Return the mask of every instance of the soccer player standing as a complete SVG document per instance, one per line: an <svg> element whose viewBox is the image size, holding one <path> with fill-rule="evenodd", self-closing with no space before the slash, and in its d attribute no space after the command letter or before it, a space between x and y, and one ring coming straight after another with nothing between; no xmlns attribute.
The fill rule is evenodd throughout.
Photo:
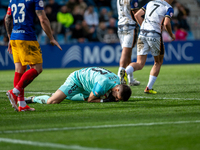
<svg viewBox="0 0 200 150"><path fill-rule="evenodd" d="M43 0L10 0L6 17L5 18L5 24L7 32L9 39L8 51L13 54L13 57L15 66L14 85L14 89L7 91L7 95L13 107L18 111L34 111L35 109L28 106L24 100L24 88L32 82L42 71L42 62L43 64L41 49L39 44L37 41L34 29L34 19L37 14L40 21L42 27L45 32L49 38L52 45L56 45L61 51L62 49L58 43L54 38L52 34L49 21L44 11L44 5ZM27 65L29 65L30 69L26 71ZM19 107L17 106L17 102L19 103Z"/></svg>
<svg viewBox="0 0 200 150"><path fill-rule="evenodd" d="M148 52L151 51L151 53L154 57L154 64L150 72L149 81L145 90L144 91L145 93L156 94L157 92L152 89L153 86L156 80L163 62L164 54L164 45L162 39L162 33L163 25L173 40L175 40L175 35L172 33L170 20L173 15L174 11L171 5L170 4L174 1L172 0L155 0L148 3L138 11L135 15L135 17L137 21L141 26L140 31L140 33L137 44L137 62L134 62L130 64L122 75L122 79L126 79L126 73L129 74L137 70L141 70L144 66L146 61ZM145 18L141 17L145 14Z"/></svg>
<svg viewBox="0 0 200 150"><path fill-rule="evenodd" d="M137 39L137 23L134 17L134 14L137 12L138 8L138 0L117 0L118 18L118 34L122 48L122 52L120 60L118 72L118 76L120 77L120 72L124 70L131 62L131 60L132 50L136 43ZM133 73L130 73L128 76L130 86L138 85L141 83L138 81L134 80L133 75ZM122 84L126 84L124 81Z"/></svg>

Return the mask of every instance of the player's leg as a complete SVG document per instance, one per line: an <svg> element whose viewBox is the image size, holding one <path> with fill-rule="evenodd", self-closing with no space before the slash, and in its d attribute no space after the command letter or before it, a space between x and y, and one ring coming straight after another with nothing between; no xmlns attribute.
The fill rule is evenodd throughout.
<svg viewBox="0 0 200 150"><path fill-rule="evenodd" d="M9 42L11 43L12 51L15 67L15 73L13 83L14 87L18 84L23 74L26 70L26 66L22 66L20 59L20 53L18 49L18 47L16 41L12 40ZM18 101L17 97L13 92L13 90L8 90L10 91L7 91L6 95L7 95L12 105L15 109L16 110L18 111L17 101Z"/></svg>
<svg viewBox="0 0 200 150"><path fill-rule="evenodd" d="M58 89L47 101L46 103L49 104L58 104L63 101L66 97L65 93L62 93L64 92Z"/></svg>
<svg viewBox="0 0 200 150"><path fill-rule="evenodd" d="M151 89L153 89L153 86L157 79L157 77L159 74L161 66L163 62L164 55L160 55L158 56L154 56L154 64L150 72L149 80L147 86L145 90L145 93L150 93L147 91L152 90L152 94L156 94L157 92Z"/></svg>
<svg viewBox="0 0 200 150"><path fill-rule="evenodd" d="M124 81L123 77L122 77L124 74L125 69L131 62L132 49L136 42L136 38L134 38L134 32L135 34L134 30L132 30L128 31L118 32L119 37L122 48L122 50L119 66L120 66L118 70L118 76ZM133 75L133 73L132 73L128 75L129 83L131 85L138 85L141 83L138 81L134 80ZM126 82L123 82L123 84L126 84ZM122 84L122 81L121 82Z"/></svg>
<svg viewBox="0 0 200 150"><path fill-rule="evenodd" d="M33 103L48 104L58 104L63 101L66 97L66 96L62 91L58 89L51 97L47 95L35 96L30 97L26 98L25 102L26 101L29 103Z"/></svg>
<svg viewBox="0 0 200 150"><path fill-rule="evenodd" d="M134 79L134 77L133 73L134 72L128 74L129 87L130 86L135 86L140 85L140 82ZM136 27L134 31L133 29L133 38L132 42L133 40L132 47L132 48L135 47L135 46L137 42L138 36L138 31ZM131 59L131 54L130 56L130 60L128 61L128 65L126 67L132 62Z"/></svg>
<svg viewBox="0 0 200 150"><path fill-rule="evenodd" d="M36 41L20 41L20 39L17 43L18 48L19 50L20 58L19 58L22 65L23 66L30 65L30 69L27 71L22 75L20 80L13 90L13 93L18 96L18 101L20 101L19 106L19 111L24 111L29 110L33 111L33 109L26 105L26 103L24 100L24 88L32 82L42 71L42 59L41 50L38 42Z"/></svg>
<svg viewBox="0 0 200 150"><path fill-rule="evenodd" d="M154 38L150 38L152 39L148 41L150 42L148 42L151 48L151 52L154 57L154 64L150 72L149 80L146 88L144 91L145 93L156 94L157 92L153 90L153 86L157 79L157 77L159 74L161 66L163 62L164 54L164 45L162 41L162 38L160 37L157 38L153 37Z"/></svg>
<svg viewBox="0 0 200 150"><path fill-rule="evenodd" d="M130 64L129 65L126 69L126 73L129 74L135 71L140 70L143 68L146 62L148 51L149 53L149 47L145 37L140 35L138 39L137 46L137 61L135 62L133 62Z"/></svg>

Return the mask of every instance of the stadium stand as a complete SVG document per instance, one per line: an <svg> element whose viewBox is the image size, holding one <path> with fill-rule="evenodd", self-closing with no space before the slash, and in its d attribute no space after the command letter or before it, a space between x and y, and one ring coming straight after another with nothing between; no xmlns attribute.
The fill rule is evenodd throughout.
<svg viewBox="0 0 200 150"><path fill-rule="evenodd" d="M191 29L188 33L188 40L196 39L200 39L200 15L199 17L200 11L200 7L198 3L199 0L176 0L179 2L184 6L191 10L189 16L187 18L187 22L189 22L190 28Z"/></svg>
<svg viewBox="0 0 200 150"><path fill-rule="evenodd" d="M72 42L80 40L77 40L71 39L72 35L71 37L72 32L75 27L76 23L79 23L84 21L83 16L88 7L92 5L94 7L94 11L98 14L99 20L99 22L103 22L102 21L106 23L107 30L109 30L110 26L108 20L112 19L113 17L116 21L116 25L111 28L117 28L117 15L116 0L61 0L44 0L45 4L45 6L51 7L52 9L52 14L48 14L50 22L52 21L52 27L55 33L54 37L57 37L58 41L58 42L63 44ZM181 28L183 28L187 33L187 38L185 39L189 40L200 39L200 0L175 0L175 2L177 2L183 7L187 13L187 14L188 15L184 16L186 14L182 13L176 15L182 15L181 17L186 18L184 21L184 19L180 21L180 17L181 16L178 16L172 25L174 25L178 23L181 24ZM56 30L55 20L56 19L52 20L53 13L57 13L53 15L55 16L60 10L61 6L65 6L63 5L73 6L74 10L76 9L76 11L70 10L70 12L75 19L74 23L68 28L63 30L59 31ZM90 36L87 36L85 41L99 41L97 37L97 27L99 26L91 27L84 26L84 31ZM6 13L6 10L9 3L9 1L5 0L1 0L0 3L0 19L1 23L0 25L1 33L0 34L2 35L6 34L1 32L4 30L3 25L3 19ZM42 44L46 44L49 42L45 40L45 36L42 32L41 29L36 26L36 34L37 34L39 38L39 42ZM149 1L150 0L139 0L140 7L142 7L145 3ZM106 9L103 11L101 10ZM181 10L176 9L179 11Z"/></svg>

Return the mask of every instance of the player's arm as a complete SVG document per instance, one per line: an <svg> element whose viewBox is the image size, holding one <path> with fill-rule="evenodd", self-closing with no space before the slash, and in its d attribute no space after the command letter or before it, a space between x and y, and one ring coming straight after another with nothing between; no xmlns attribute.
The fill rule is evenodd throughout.
<svg viewBox="0 0 200 150"><path fill-rule="evenodd" d="M12 32L13 24L12 19L12 15L6 14L5 21L5 25L8 37L10 40L10 37Z"/></svg>
<svg viewBox="0 0 200 150"><path fill-rule="evenodd" d="M100 98L95 96L92 91L89 96L87 101L90 102L100 102L102 100Z"/></svg>
<svg viewBox="0 0 200 150"><path fill-rule="evenodd" d="M165 17L164 24L164 26L166 30L169 34L173 41L174 39L175 41L175 36L172 32L171 25L171 21L170 23L171 19L167 17Z"/></svg>
<svg viewBox="0 0 200 150"><path fill-rule="evenodd" d="M143 9L139 9L135 15L134 16L138 24L141 26L144 19L142 16L146 13L145 12Z"/></svg>
<svg viewBox="0 0 200 150"><path fill-rule="evenodd" d="M62 49L61 47L58 43L54 38L51 30L50 23L46 15L44 10L36 10L36 13L40 21L40 23L45 33L46 33L50 40L50 42L53 46L56 45L61 51Z"/></svg>
<svg viewBox="0 0 200 150"><path fill-rule="evenodd" d="M136 21L134 16L139 9L138 6L138 0L132 0L130 1L131 9L130 13L133 20Z"/></svg>
<svg viewBox="0 0 200 150"><path fill-rule="evenodd" d="M11 55L12 53L12 51L10 43L10 38L12 31L13 27L13 23L12 19L11 10L9 6L8 9L7 13L5 17L5 25L7 33L9 40L8 47L8 51Z"/></svg>
<svg viewBox="0 0 200 150"><path fill-rule="evenodd" d="M173 12L174 13L172 8L169 8L169 9L164 19L164 23L163 23L166 30L169 34L173 41L174 39L175 41L175 36L172 32L171 25L171 17L173 16Z"/></svg>

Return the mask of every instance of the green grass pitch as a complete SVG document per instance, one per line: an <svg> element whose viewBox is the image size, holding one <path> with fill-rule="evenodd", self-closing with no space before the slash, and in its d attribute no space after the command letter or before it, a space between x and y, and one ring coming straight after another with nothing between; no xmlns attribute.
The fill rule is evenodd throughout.
<svg viewBox="0 0 200 150"><path fill-rule="evenodd" d="M36 112L15 112L5 94L7 90L12 89L13 85L14 70L8 71L0 71L0 150L58 150L62 149L73 150L106 150L110 149L115 150L196 150L200 149L200 64L193 64L189 65L163 65L157 80L153 88L159 93L155 95L151 95L143 93L148 81L150 71L152 66L146 66L140 71L134 72L134 77L141 82L140 86L131 87L132 91L132 95L128 102L110 103L89 103L85 102L64 100L61 104L48 105L36 104L30 104L30 106L35 108ZM64 69L44 69L42 73L25 89L25 96L38 95L55 92L65 80L70 73L78 68ZM104 67L116 73L119 67Z"/></svg>

